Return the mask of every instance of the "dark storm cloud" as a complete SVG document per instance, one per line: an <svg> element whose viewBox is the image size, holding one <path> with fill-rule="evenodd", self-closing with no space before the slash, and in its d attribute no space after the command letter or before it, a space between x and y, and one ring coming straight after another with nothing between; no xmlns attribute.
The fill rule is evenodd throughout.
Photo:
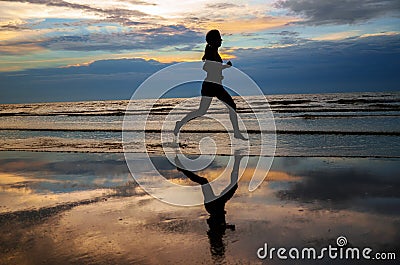
<svg viewBox="0 0 400 265"><path fill-rule="evenodd" d="M334 1L328 0L282 0L277 3L277 7L288 9L295 14L304 16L306 20L303 23L318 25L323 24L351 24L365 21L386 15L400 16L400 1L396 0L338 0Z"/></svg>

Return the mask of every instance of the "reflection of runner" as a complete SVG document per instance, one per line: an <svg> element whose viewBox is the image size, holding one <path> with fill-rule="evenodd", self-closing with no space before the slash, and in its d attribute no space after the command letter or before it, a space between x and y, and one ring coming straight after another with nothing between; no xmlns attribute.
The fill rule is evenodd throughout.
<svg viewBox="0 0 400 265"><path fill-rule="evenodd" d="M205 62L203 68L207 72L207 76L202 85L201 95L202 96L199 109L189 113L182 120L177 122L174 130L174 134L177 135L181 127L191 120L198 117L205 115L212 101L212 97L216 97L225 103L229 110L229 115L234 131L234 137L243 140L248 140L240 133L236 110L236 105L227 91L223 88L222 83L223 76L221 71L233 65L229 60L225 66L218 52L218 48L221 46L222 42L221 36L218 30L212 30L207 33L206 38L207 44L204 55L202 59Z"/></svg>
<svg viewBox="0 0 400 265"><path fill-rule="evenodd" d="M186 175L191 180L201 185L202 191L204 198L204 204L206 211L211 215L207 220L209 231L207 232L210 243L210 250L214 258L223 258L225 253L225 244L223 241L223 237L227 228L235 231L235 225L227 224L225 217L226 212L225 209L225 205L234 195L238 187L237 183L238 179L239 167L242 156L235 155L234 165L231 174L231 183L223 190L219 196L215 195L213 190L207 179L197 175L190 171L184 169L177 156L175 162L177 169Z"/></svg>

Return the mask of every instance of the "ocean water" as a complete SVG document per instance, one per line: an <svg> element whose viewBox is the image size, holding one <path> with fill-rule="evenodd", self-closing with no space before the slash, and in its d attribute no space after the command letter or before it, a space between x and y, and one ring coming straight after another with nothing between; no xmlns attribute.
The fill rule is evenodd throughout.
<svg viewBox="0 0 400 265"><path fill-rule="evenodd" d="M203 207L179 207L160 202L145 192L133 176L138 176L157 188L161 182L144 162L142 151L149 151L152 164L169 182L189 186L196 184L176 168L164 154L162 134L171 135L174 122L198 106L199 98L187 99L161 99L153 106L149 100L135 101L127 112L128 101L112 101L0 105L0 228L0 264L87 264L130 263L217 264L259 264L267 262L257 259L256 251L266 243L273 247L314 247L319 250L330 245L335 246L338 236L345 236L352 247L371 247L374 253L395 253L399 249L400 183L398 176L400 151L400 93L349 93L340 94L267 96L268 106L263 97L235 98L242 123L241 127L249 138L251 157L244 156L238 172L241 176L236 193L226 205L226 221L236 227L235 231L213 232L207 221L209 216ZM223 181L213 190L217 195L224 189L233 172L231 147L237 144L229 138L231 132L228 111L220 101L214 100L207 116L193 120L183 127L179 137L180 150L196 159L199 153L210 153L212 144L198 144L212 138L217 147L217 154L208 166L195 173L212 181L220 176ZM275 157L270 168L261 168L262 184L254 191L249 193L249 187L261 159L258 152L261 146L272 143L276 136ZM140 158L128 160L123 152L123 146ZM122 139L123 119L132 120L125 128L129 137ZM179 194L167 187L160 187L164 194ZM327 258L316 263L320 264L332 264L333 260ZM293 264L310 264L310 260L295 260ZM255 120L255 114L272 114L262 116L265 120ZM268 264L281 264L280 259L268 260ZM348 264L348 260L335 260L335 264ZM140 121L147 121L144 134ZM264 132L266 142L259 139ZM168 138L164 145L172 144ZM260 123L267 125L261 130ZM144 141L146 150L141 147Z"/></svg>
<svg viewBox="0 0 400 265"><path fill-rule="evenodd" d="M276 145L275 156L359 157L400 157L400 92L374 93L359 93L283 95L266 96L267 105L263 97L234 97L242 123L241 129L246 128L250 146L250 155L257 155L261 145L265 142L260 139L260 122L266 122L268 128L264 132L267 138L276 136ZM161 135L162 128L173 128L173 121L180 119L190 111L197 108L200 98L185 99L181 98L167 98L158 100L154 106L150 100L138 100L133 103L134 107L126 111L129 101L101 101L61 103L15 104L0 104L0 151L36 151L118 153L123 152L122 127L125 114L130 120L146 121L146 132L145 136L147 151L156 154L164 153ZM229 123L228 111L222 102L214 99L208 112L213 118L206 116L191 121L182 128L179 140L182 152L190 154L206 153L210 150L200 148L199 143L203 138L211 137L217 145L217 155L231 155L232 141L229 137L230 128L225 129L221 124ZM125 129L129 131L129 139L124 139L125 146L129 146L129 152L143 152L141 145L144 129L132 122ZM256 120L256 114L271 113L271 120L263 121Z"/></svg>

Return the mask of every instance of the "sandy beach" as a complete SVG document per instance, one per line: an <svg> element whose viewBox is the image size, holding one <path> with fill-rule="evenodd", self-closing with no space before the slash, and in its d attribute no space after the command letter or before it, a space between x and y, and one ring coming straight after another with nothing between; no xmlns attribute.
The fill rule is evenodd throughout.
<svg viewBox="0 0 400 265"><path fill-rule="evenodd" d="M172 206L156 200L141 190L131 177L122 154L109 154L10 152L1 152L0 221L0 263L5 264L263 264L282 264L282 259L262 260L257 257L257 250L266 243L273 247L313 247L320 249L330 244L334 245L338 236L345 236L351 246L372 248L374 252L398 252L400 239L400 202L399 197L400 183L397 177L399 170L399 159L357 158L338 158L276 157L266 179L260 187L251 194L248 190L249 175L245 171L234 196L226 205L226 221L236 227L219 234L211 234L207 221L208 215L203 206L190 207ZM226 164L228 157L220 155L210 167L200 172L199 175L211 177L219 172ZM184 175L165 163L163 170L170 180L186 182ZM291 264L327 263L342 264L356 261L352 260L330 260L326 258L318 261L306 260L285 261ZM155 157L162 165L163 157ZM396 261L385 261L386 265Z"/></svg>

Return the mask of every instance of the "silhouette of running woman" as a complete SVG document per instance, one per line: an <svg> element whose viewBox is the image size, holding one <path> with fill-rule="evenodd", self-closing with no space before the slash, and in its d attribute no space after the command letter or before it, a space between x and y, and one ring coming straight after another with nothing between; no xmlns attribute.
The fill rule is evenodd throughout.
<svg viewBox="0 0 400 265"><path fill-rule="evenodd" d="M243 156L235 153L234 159L234 163L231 174L231 180L229 185L222 191L220 196L215 195L211 186L206 178L197 175L192 172L184 169L177 156L175 159L175 163L177 167L177 170L183 173L191 180L201 185L202 191L204 198L204 205L206 210L210 215L207 221L210 230L207 232L210 244L210 250L213 257L216 261L221 261L224 259L225 251L225 245L223 239L226 229L235 230L235 225L229 224L226 223L225 214L226 214L225 205L234 195L238 187L238 176L240 163Z"/></svg>
<svg viewBox="0 0 400 265"><path fill-rule="evenodd" d="M222 59L219 54L217 49L222 45L222 40L219 30L213 29L206 34L206 41L207 43L204 55L201 59L205 62L203 68L207 72L207 76L202 85L200 105L198 109L187 114L181 121L177 121L174 130L174 134L178 136L181 127L191 120L201 116L205 115L212 101L212 97L216 97L220 100L225 103L229 110L230 121L231 121L234 131L234 137L238 139L247 140L240 132L238 122L236 110L236 105L232 98L222 85L222 78L223 80L222 70L231 67L232 63L229 61L224 65Z"/></svg>

